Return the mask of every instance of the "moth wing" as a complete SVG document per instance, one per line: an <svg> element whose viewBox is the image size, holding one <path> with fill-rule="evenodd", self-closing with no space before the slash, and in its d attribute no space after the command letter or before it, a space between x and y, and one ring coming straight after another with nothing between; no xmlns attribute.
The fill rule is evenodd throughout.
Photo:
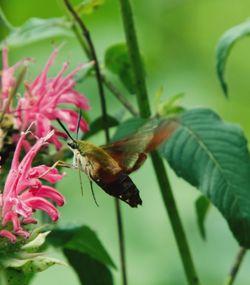
<svg viewBox="0 0 250 285"><path fill-rule="evenodd" d="M174 119L168 120L165 119L160 121L155 118L148 121L140 128L133 134L129 136L110 144L101 147L118 162L120 166L126 173L130 173L136 170L143 164L147 157L147 153L148 153L154 150L169 137L178 125L178 121Z"/></svg>
<svg viewBox="0 0 250 285"><path fill-rule="evenodd" d="M153 132L157 125L157 119L152 119L146 123L133 134L120 140L114 142L110 144L102 146L102 147L111 157L117 161L120 166L126 173L130 173L134 171L140 167L144 162L147 158L146 149L153 137Z"/></svg>

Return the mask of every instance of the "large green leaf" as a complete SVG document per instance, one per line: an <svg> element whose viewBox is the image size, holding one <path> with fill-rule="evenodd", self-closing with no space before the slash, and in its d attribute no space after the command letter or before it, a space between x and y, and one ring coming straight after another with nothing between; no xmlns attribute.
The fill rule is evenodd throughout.
<svg viewBox="0 0 250 285"><path fill-rule="evenodd" d="M86 226L79 227L67 228L56 229L50 234L48 239L49 243L53 245L61 248L64 253L70 264L74 269L80 280L82 285L112 285L113 283L112 275L109 267L115 268L114 263L103 246L96 233Z"/></svg>
<svg viewBox="0 0 250 285"><path fill-rule="evenodd" d="M227 96L228 94L228 87L224 77L225 66L227 61L228 56L231 50L231 49L236 42L237 41L243 37L248 36L250 35L250 20L247 21L230 29L223 34L218 43L216 51L216 67L218 76L223 90L225 95Z"/></svg>
<svg viewBox="0 0 250 285"><path fill-rule="evenodd" d="M77 251L82 253L87 254L92 258L100 262L105 265L115 268L114 262L112 260L94 231L92 231L89 227L85 226L81 226L81 227L58 229L53 230L49 236L48 235L48 240L52 245L61 247L64 249L68 249Z"/></svg>
<svg viewBox="0 0 250 285"><path fill-rule="evenodd" d="M113 73L119 76L120 79L131 94L135 93L134 80L133 76L132 69L128 53L128 49L126 45L127 44L122 43L120 44L116 44L108 48L105 54L105 64L108 69Z"/></svg>
<svg viewBox="0 0 250 285"><path fill-rule="evenodd" d="M113 280L111 272L109 268L104 265L104 264L93 258L87 254L77 251L76 250L64 249L63 251L67 259L70 264L74 269L77 274L81 284L86 285L111 285L113 284Z"/></svg>
<svg viewBox="0 0 250 285"><path fill-rule="evenodd" d="M36 18L32 18L28 20L21 26L13 29L9 34L0 44L0 48L3 48L4 44L10 47L17 47L29 44L36 41L59 36L73 36L73 33L71 29L71 23L63 18L54 18L46 19Z"/></svg>
<svg viewBox="0 0 250 285"><path fill-rule="evenodd" d="M226 123L221 120L217 114L207 109L195 109L184 112L180 117L179 126L169 139L161 148L161 153L168 161L171 167L175 170L176 174L182 177L195 186L219 209L227 221L233 233L240 245L249 248L250 246L250 158L246 139L242 131L238 126Z"/></svg>

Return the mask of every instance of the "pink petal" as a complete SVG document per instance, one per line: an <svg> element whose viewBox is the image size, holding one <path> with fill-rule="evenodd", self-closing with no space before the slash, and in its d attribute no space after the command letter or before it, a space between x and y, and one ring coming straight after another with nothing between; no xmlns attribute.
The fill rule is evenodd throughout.
<svg viewBox="0 0 250 285"><path fill-rule="evenodd" d="M39 83L44 83L45 80L46 82L47 76L48 71L50 68L54 63L54 62L59 50L58 49L54 49L54 50L51 55L41 74L38 76L32 84L31 86L32 88Z"/></svg>
<svg viewBox="0 0 250 285"><path fill-rule="evenodd" d="M41 113L37 113L36 116L36 134L38 137L42 137L48 133L51 129L51 124L48 118L42 114Z"/></svg>
<svg viewBox="0 0 250 285"><path fill-rule="evenodd" d="M18 231L21 228L17 213L13 212L9 212L5 214L3 218L2 225L5 226L8 222L12 222L14 231Z"/></svg>
<svg viewBox="0 0 250 285"><path fill-rule="evenodd" d="M90 108L87 98L76 91L71 89L67 92L61 95L58 101L58 104L63 103L63 104L67 103L69 104L73 104L77 107L83 110L88 111Z"/></svg>
<svg viewBox="0 0 250 285"><path fill-rule="evenodd" d="M15 206L15 212L25 218L30 217L32 214L32 208L27 205L26 205L25 201L19 200L21 199L17 199L16 198L17 202Z"/></svg>
<svg viewBox="0 0 250 285"><path fill-rule="evenodd" d="M15 243L16 241L16 236L10 232L11 231L5 230L4 229L0 231L0 236L4 237L9 239L11 243Z"/></svg>
<svg viewBox="0 0 250 285"><path fill-rule="evenodd" d="M55 189L53 187L47 186L43 186L37 191L36 195L44 198L48 198L53 200L58 206L63 206L65 202L65 200L63 196Z"/></svg>
<svg viewBox="0 0 250 285"><path fill-rule="evenodd" d="M21 236L27 239L28 237L29 239L30 233L29 232L22 229L21 229L17 231L15 231L15 233L16 235Z"/></svg>
<svg viewBox="0 0 250 285"><path fill-rule="evenodd" d="M24 224L37 224L37 219L31 218L24 218L23 221Z"/></svg>
<svg viewBox="0 0 250 285"><path fill-rule="evenodd" d="M54 79L51 80L51 84L53 88L56 88L57 85L60 81L62 77L62 76L68 67L69 65L68 61L67 63L66 61L63 65L62 69L61 70Z"/></svg>
<svg viewBox="0 0 250 285"><path fill-rule="evenodd" d="M45 145L48 140L54 135L54 130L53 130L46 135L46 136L39 139L37 141L32 147L22 160L22 161L19 166L20 169L22 169L22 178L28 174L29 170L31 167L32 162L34 158L43 145Z"/></svg>
<svg viewBox="0 0 250 285"><path fill-rule="evenodd" d="M55 183L59 181L65 176L64 174L60 174L56 168L52 168L45 165L40 165L35 167L34 167L30 170L29 175L29 177L33 178L37 177L38 178L42 176L42 179L44 179L49 182L54 184ZM42 174L47 173L44 175Z"/></svg>
<svg viewBox="0 0 250 285"><path fill-rule="evenodd" d="M27 205L28 205L33 208L33 210L39 209L42 210L48 214L54 222L58 220L59 216L59 214L56 208L49 202L45 199L40 197L33 197L26 200Z"/></svg>
<svg viewBox="0 0 250 285"><path fill-rule="evenodd" d="M29 200L31 198L35 197L39 197L51 199L59 206L63 206L65 201L63 196L55 189L53 187L47 186L42 186L42 187L36 190L35 189L31 189L28 191L27 191L21 195L22 200L25 201Z"/></svg>

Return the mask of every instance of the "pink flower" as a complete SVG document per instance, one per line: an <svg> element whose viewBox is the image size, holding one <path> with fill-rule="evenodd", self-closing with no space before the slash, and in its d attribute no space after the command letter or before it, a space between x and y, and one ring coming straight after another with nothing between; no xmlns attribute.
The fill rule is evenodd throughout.
<svg viewBox="0 0 250 285"><path fill-rule="evenodd" d="M59 49L55 49L41 74L31 83L25 83L26 92L23 98L19 99L17 110L19 127L24 130L34 121L36 126L35 133L37 137L42 137L54 128L51 123L52 120L60 119L60 120L65 122L71 131L76 132L78 117L78 113L64 106L59 108L59 104L71 104L78 108L87 111L89 108L88 100L82 95L74 89L76 83L74 79L75 74L85 67L81 65L65 77L62 76L68 67L69 63L64 63L62 69L55 78L48 78L48 71L53 64ZM58 136L63 136L65 135L55 128L55 133L56 135L51 138L51 142L55 145L57 149L61 149L61 144L58 139ZM81 118L80 127L83 132L88 131L88 126L85 120Z"/></svg>
<svg viewBox="0 0 250 285"><path fill-rule="evenodd" d="M33 212L39 209L47 213L54 222L59 218L59 213L53 204L46 199L49 199L55 202L58 206L62 206L64 203L64 198L55 188L42 184L41 178L51 183L55 183L63 178L64 175L58 173L57 169L51 169L47 166L44 165L32 166L32 162L34 158L39 151L54 134L54 129L45 136L37 140L37 141L28 151L20 162L19 160L22 148L24 147L25 139L28 132L22 133L18 142L16 148L12 162L11 168L7 177L3 192L0 196L0 204L2 229L0 231L0 236L6 237L12 242L16 242L16 236L29 237L29 232L22 227L26 224L36 223L36 220L32 216ZM9 224L12 224L12 231L9 230Z"/></svg>
<svg viewBox="0 0 250 285"><path fill-rule="evenodd" d="M2 64L3 68L1 71L1 89L0 106L0 110L3 110L5 104L10 94L11 90L15 87L16 83L16 78L15 80L14 74L18 67L28 61L30 61L28 59L17 62L16 64L10 67L8 63L8 48L4 47L2 51ZM7 112L9 111L8 109Z"/></svg>

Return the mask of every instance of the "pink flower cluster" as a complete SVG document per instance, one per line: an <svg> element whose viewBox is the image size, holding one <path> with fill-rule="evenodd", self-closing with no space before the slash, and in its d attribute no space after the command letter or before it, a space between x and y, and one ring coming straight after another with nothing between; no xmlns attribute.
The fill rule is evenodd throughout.
<svg viewBox="0 0 250 285"><path fill-rule="evenodd" d="M7 177L3 191L0 195L0 236L7 238L14 243L18 236L29 237L29 232L25 227L25 225L37 222L32 215L37 210L41 210L47 213L53 221L57 220L59 216L58 209L53 205L52 201L61 207L64 203L64 197L54 188L47 185L42 185L44 181L54 184L63 178L64 175L58 173L57 169L52 169L45 165L32 165L34 158L42 147L52 142L58 150L62 146L58 136L66 136L52 125L53 120L59 119L65 123L71 131L75 132L77 128L78 118L78 112L73 110L72 106L86 111L90 109L86 97L82 95L74 89L76 83L74 79L75 74L86 66L82 64L66 76L64 74L69 64L65 62L60 72L54 77L50 78L48 75L49 70L53 64L58 53L58 49L54 50L43 70L35 79L32 83L24 82L25 91L23 95L19 97L16 107L13 104L11 94L18 81L14 75L16 69L31 60L20 61L13 66L9 66L8 61L8 49L4 47L2 56L3 62L3 69L0 73L1 78L0 103L0 112L4 112L9 114L13 114L15 129L21 133L12 139L17 142L10 170ZM31 132L26 130L32 125L33 136L37 138L36 142L31 148L28 134ZM81 117L80 128L84 133L88 130L88 126L85 120Z"/></svg>
<svg viewBox="0 0 250 285"><path fill-rule="evenodd" d="M68 63L64 63L61 71L53 78L48 78L48 71L53 64L58 53L58 49L55 49L49 59L43 70L32 83L25 82L25 87L26 91L24 95L19 98L17 107L7 111L15 113L16 119L16 124L20 130L25 131L29 125L33 122L35 127L33 131L37 137L45 136L50 130L55 129L55 135L51 138L51 142L55 145L57 149L60 149L62 145L57 136L64 136L64 134L52 126L52 121L58 119L66 123L66 124L71 131L75 132L77 127L78 116L77 112L69 108L69 104L85 111L89 111L89 106L87 98L79 93L74 88L76 84L74 77L80 70L84 69L86 65L81 65L64 77L63 76L69 65ZM1 84L2 88L0 102L0 109L3 110L6 101L10 94L10 90L15 87L16 81L14 77L14 73L18 66L24 63L24 60L11 67L8 64L8 51L6 47L3 51L3 69L1 73ZM88 126L85 120L82 118L80 122L80 129L84 132L88 131Z"/></svg>
<svg viewBox="0 0 250 285"><path fill-rule="evenodd" d="M21 150L23 149L26 136L28 132L22 133L18 142L17 145L12 162L11 168L7 177L3 192L0 196L1 224L0 236L8 238L12 243L16 242L16 236L22 236L26 238L29 236L29 232L22 227L24 225L38 222L32 216L33 212L39 209L47 213L54 222L59 218L59 214L55 206L50 202L47 199L54 201L58 206L62 206L64 203L64 198L55 188L42 184L41 179L43 179L53 184L59 181L63 178L64 174L59 174L57 169L51 169L47 166L43 165L36 166L32 166L33 159L40 150L54 134L54 129L45 136L39 139L36 142L25 155L21 161L20 161ZM10 224L12 229L10 231L9 229Z"/></svg>

